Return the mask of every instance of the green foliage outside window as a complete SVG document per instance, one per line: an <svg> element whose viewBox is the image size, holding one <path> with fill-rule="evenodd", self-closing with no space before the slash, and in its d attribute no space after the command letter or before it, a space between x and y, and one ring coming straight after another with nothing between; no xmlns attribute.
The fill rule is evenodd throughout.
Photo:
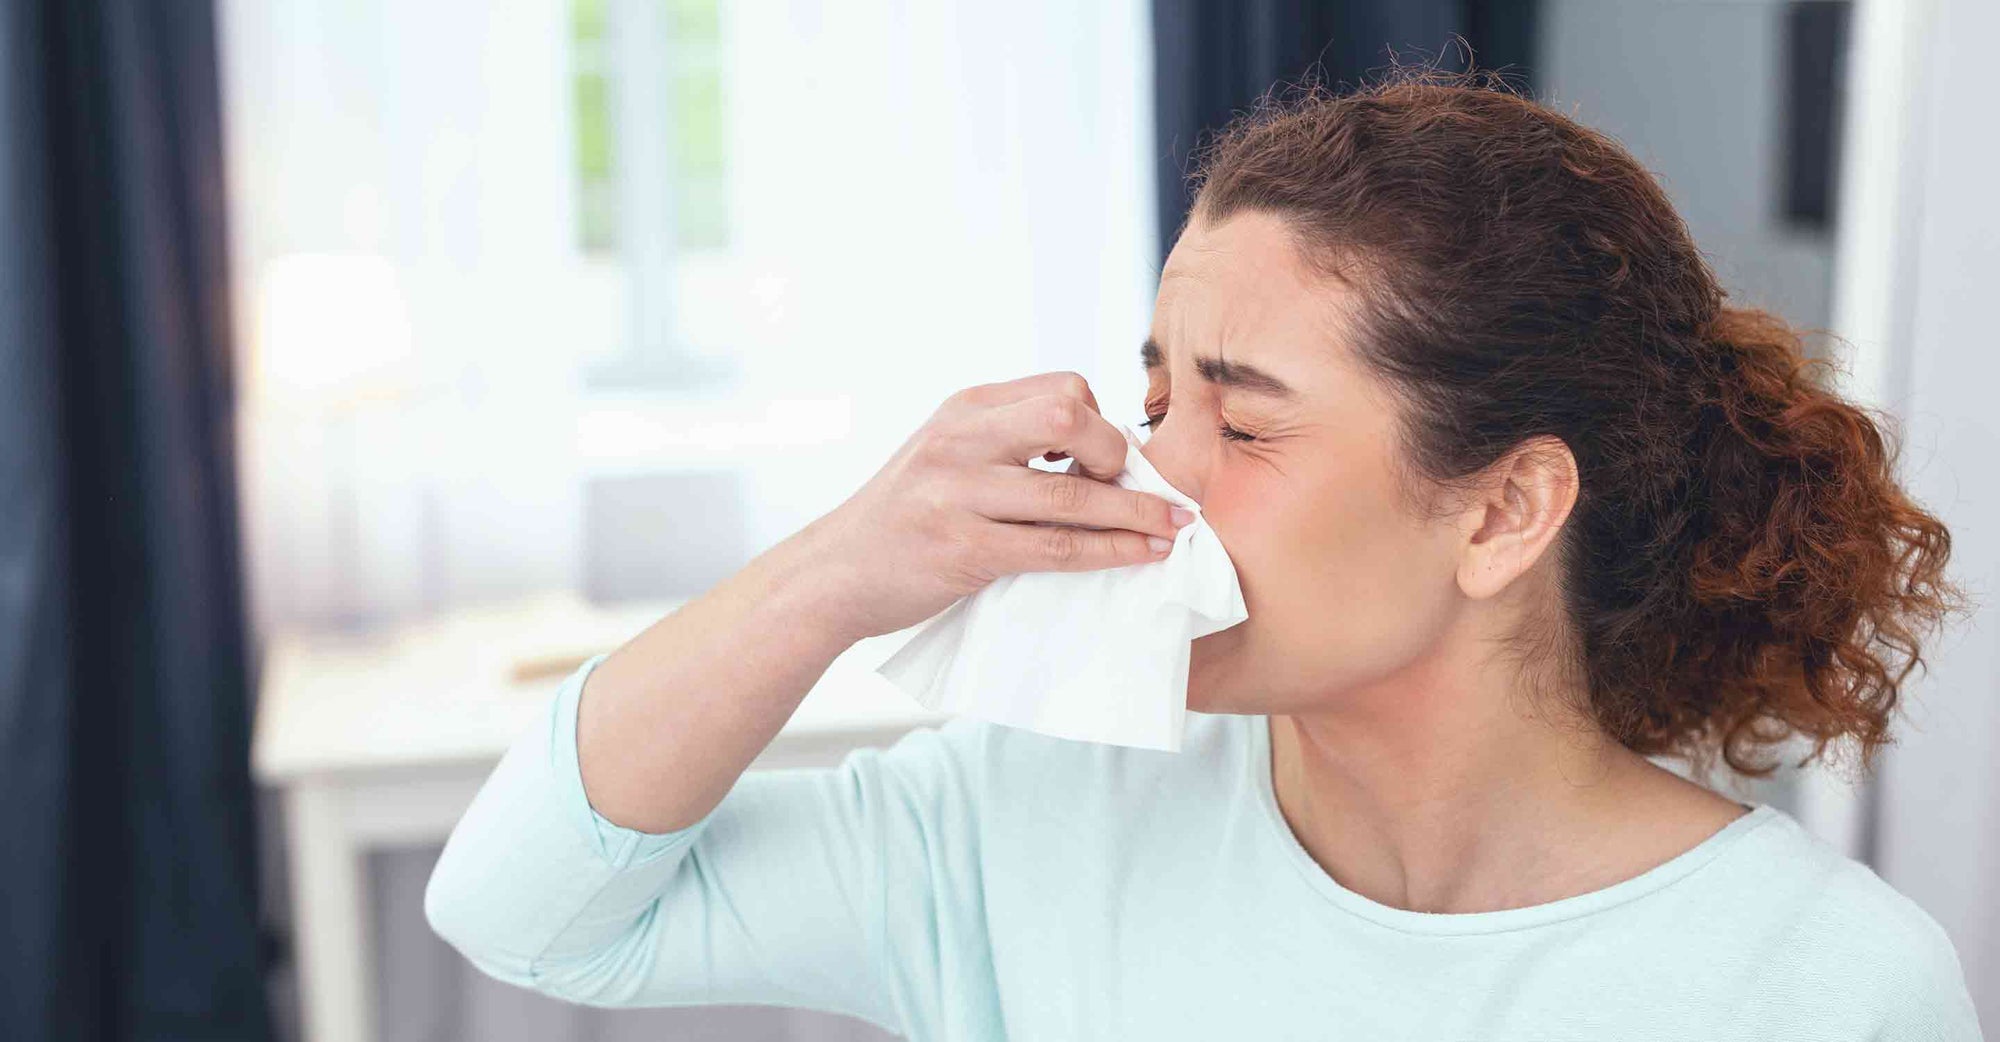
<svg viewBox="0 0 2000 1042"><path fill-rule="evenodd" d="M719 0L650 0L661 4L669 38L659 50L664 57L671 125L662 131L669 135L674 166L672 184L676 244L683 250L716 249L727 243L726 152L723 118ZM616 252L620 240L617 174L619 124L616 119L611 34L615 30L607 16L606 0L572 0L571 35L574 70L575 161L580 189L581 246L588 252Z"/></svg>

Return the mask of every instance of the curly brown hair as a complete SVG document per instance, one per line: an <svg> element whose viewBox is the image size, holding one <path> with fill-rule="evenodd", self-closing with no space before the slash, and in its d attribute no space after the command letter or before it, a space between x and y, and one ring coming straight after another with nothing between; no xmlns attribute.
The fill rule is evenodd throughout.
<svg viewBox="0 0 2000 1042"><path fill-rule="evenodd" d="M1574 455L1582 488L1558 544L1563 655L1553 656L1597 725L1634 752L1681 757L1710 770L1718 750L1734 771L1760 777L1775 769L1777 747L1799 734L1813 743L1801 766L1842 738L1858 743L1864 772L1886 742L1901 683L1922 661L1919 636L1964 602L1944 576L1951 535L1898 486L1889 417L1844 399L1827 382L1828 360L1808 357L1800 333L1766 312L1732 307L1658 182L1619 144L1486 76L1406 70L1344 95L1307 82L1267 96L1198 152L1191 215L1214 224L1244 210L1284 219L1309 265L1359 291L1359 351L1400 396L1404 467L1444 490L1472 479L1529 438L1558 437ZM1530 642L1546 648L1552 629L1542 626Z"/></svg>

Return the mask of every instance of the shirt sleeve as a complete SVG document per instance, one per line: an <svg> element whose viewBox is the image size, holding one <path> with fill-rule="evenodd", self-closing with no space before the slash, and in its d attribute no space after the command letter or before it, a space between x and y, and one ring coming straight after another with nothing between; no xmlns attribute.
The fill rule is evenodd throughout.
<svg viewBox="0 0 2000 1042"><path fill-rule="evenodd" d="M973 1037L972 1026L992 1021L994 978L982 911L977 791L981 757L977 721L962 719L910 732L888 749L854 749L834 768L747 771L708 816L678 831L653 835L619 827L597 814L586 799L577 762L575 720L582 688L599 655L566 679L549 707L506 753L455 829L427 885L424 908L431 927L489 976L572 1001L602 1006L779 1005L846 1013L910 1038Z"/></svg>
<svg viewBox="0 0 2000 1042"><path fill-rule="evenodd" d="M1983 1042L1984 1038L1957 951L1942 927L1910 903L1922 941L1912 946L1888 972L1899 978L1894 990L1893 1007L1887 1011L1877 1031L1870 1036L1876 1042Z"/></svg>

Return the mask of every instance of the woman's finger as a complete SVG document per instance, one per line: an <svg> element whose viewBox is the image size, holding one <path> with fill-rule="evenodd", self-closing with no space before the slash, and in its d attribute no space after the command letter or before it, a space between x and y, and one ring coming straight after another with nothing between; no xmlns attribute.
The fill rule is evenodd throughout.
<svg viewBox="0 0 2000 1042"><path fill-rule="evenodd" d="M953 395L949 402L976 408L988 408L1010 404L1023 399L1048 395L1062 395L1075 398L1089 406L1093 412L1102 412L1085 378L1073 371L1063 370L1040 373L1012 380L980 385L964 389Z"/></svg>
<svg viewBox="0 0 2000 1042"><path fill-rule="evenodd" d="M1088 571L1163 560L1174 544L1171 539L1118 529L1093 530L1066 525L1044 525L1004 523L984 526L980 559L998 575L1051 571Z"/></svg>
<svg viewBox="0 0 2000 1042"><path fill-rule="evenodd" d="M1108 481L1124 469L1128 446L1122 433L1094 409L1070 395L1054 394L1022 399L984 411L972 420L970 436L988 460L1018 464L1053 451L1065 452L1076 461L1080 475Z"/></svg>
<svg viewBox="0 0 2000 1042"><path fill-rule="evenodd" d="M1175 506L1163 497L1072 474L998 465L995 474L969 485L967 507L995 521L1060 523L1107 529L1123 529L1173 539L1179 528L1172 515Z"/></svg>

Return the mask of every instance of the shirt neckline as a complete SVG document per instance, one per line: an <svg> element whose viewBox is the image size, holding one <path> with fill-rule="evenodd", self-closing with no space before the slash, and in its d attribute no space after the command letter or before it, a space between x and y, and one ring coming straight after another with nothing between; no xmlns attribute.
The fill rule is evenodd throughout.
<svg viewBox="0 0 2000 1042"><path fill-rule="evenodd" d="M1387 906L1347 888L1330 876L1306 851L1283 816L1275 797L1268 716L1248 716L1249 763L1255 777L1252 786L1266 822L1287 858L1299 870L1305 881L1336 907L1364 919L1402 932L1431 935L1465 935L1497 933L1547 925L1603 911L1665 888L1708 864L1751 832L1779 817L1776 808L1768 804L1737 802L1748 810L1700 843L1643 873L1599 889L1535 905L1473 913L1430 913Z"/></svg>

